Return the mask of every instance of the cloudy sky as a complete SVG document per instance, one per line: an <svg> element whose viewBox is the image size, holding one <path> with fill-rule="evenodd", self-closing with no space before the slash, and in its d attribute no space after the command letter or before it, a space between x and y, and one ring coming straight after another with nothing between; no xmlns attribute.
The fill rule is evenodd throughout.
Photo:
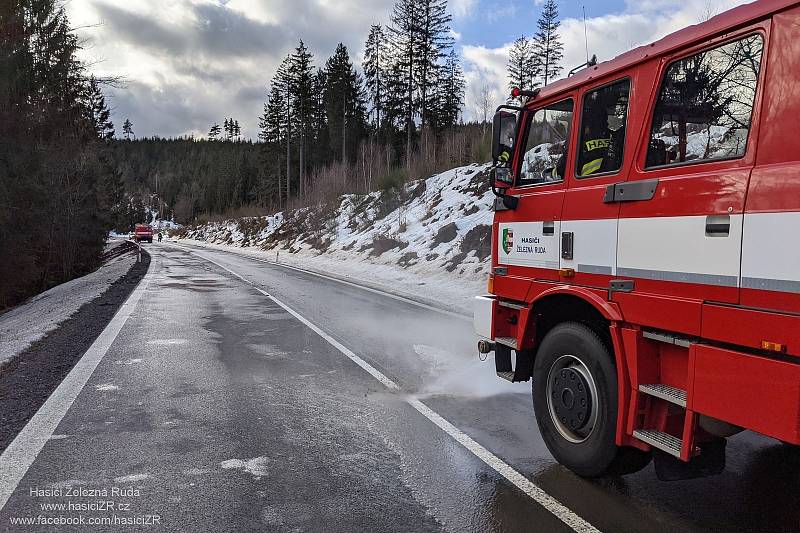
<svg viewBox="0 0 800 533"><path fill-rule="evenodd" d="M72 25L78 29L84 43L82 58L97 75L123 76L124 87L108 90L118 131L125 118L130 118L137 136L205 135L210 125L231 116L239 120L245 136L254 138L270 78L279 62L303 39L321 66L340 41L348 47L356 63L360 66L364 41L372 23L388 24L393 0L126 0L69 0L66 4ZM559 0L562 39L565 44L564 72L585 60L584 31L582 10L585 5L589 50L602 61L743 2L734 0ZM452 27L468 83L465 116L466 120L476 117L476 96L481 87L489 86L497 103L504 98L506 90L505 67L510 43L522 34L532 35L543 0L449 0L449 8L453 16Z"/></svg>

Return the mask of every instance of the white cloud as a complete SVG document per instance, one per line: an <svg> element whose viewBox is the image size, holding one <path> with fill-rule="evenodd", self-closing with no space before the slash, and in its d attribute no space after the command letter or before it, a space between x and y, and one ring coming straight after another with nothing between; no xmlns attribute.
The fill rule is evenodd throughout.
<svg viewBox="0 0 800 533"><path fill-rule="evenodd" d="M473 14L477 1L475 0L451 0L448 4L449 9L455 18L466 18Z"/></svg>
<svg viewBox="0 0 800 533"><path fill-rule="evenodd" d="M589 55L596 54L600 62L609 60L620 54L638 46L657 40L668 34L690 25L696 24L707 18L745 2L740 0L629 0L624 12L586 18ZM497 102L502 101L508 92L506 65L511 42L495 48L465 45L462 49L464 59L465 77L468 83L467 95L475 96L483 85L489 84L500 97ZM560 36L564 44L563 76L572 68L586 61L586 52L583 19L568 18L561 21ZM467 120L475 118L474 106L468 105L464 115Z"/></svg>
<svg viewBox="0 0 800 533"><path fill-rule="evenodd" d="M137 136L194 134L205 135L210 125L230 116L238 119L246 136L254 138L267 86L277 65L302 38L315 56L316 65L322 66L340 41L349 47L352 61L357 62L371 24L388 22L393 0L231 0L223 3L210 0L140 0L122 3L117 0L73 0L66 4L71 21L85 43L81 56L95 74L103 76L123 76L128 82L125 88L108 90L118 130L126 117L133 120Z"/></svg>
<svg viewBox="0 0 800 533"><path fill-rule="evenodd" d="M281 60L303 38L321 67L341 39L348 47L353 61L360 67L363 45L371 24L387 24L394 0L138 0L129 3L116 0L72 0L66 4L71 20L86 43L81 56L97 75L124 76L129 82L126 88L109 91L114 111L113 119L118 129L126 117L133 121L137 135L204 135L212 123L230 116L238 119L247 137L256 137L257 122L271 76ZM640 44L647 43L742 1L738 0L629 0L623 12L587 18L589 51L603 61ZM484 85L490 86L496 104L503 101L507 93L506 66L509 44L494 48L467 42L454 29L453 36L458 41L468 85L466 119L474 118L475 97ZM478 0L450 0L449 7L456 21L468 19L498 20L515 15L516 3L506 2L479 7ZM573 18L562 20L561 33L565 45L564 72L585 60L583 20Z"/></svg>

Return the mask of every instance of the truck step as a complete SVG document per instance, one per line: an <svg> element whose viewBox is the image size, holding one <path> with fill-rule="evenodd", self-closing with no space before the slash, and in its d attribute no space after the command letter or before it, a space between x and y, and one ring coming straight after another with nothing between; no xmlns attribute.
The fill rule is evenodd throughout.
<svg viewBox="0 0 800 533"><path fill-rule="evenodd" d="M677 458L680 458L681 450L681 440L674 436L654 429L638 429L633 432L634 437L644 442Z"/></svg>
<svg viewBox="0 0 800 533"><path fill-rule="evenodd" d="M516 338L510 337L496 337L495 340L496 343L502 344L516 350L517 348L517 343Z"/></svg>
<svg viewBox="0 0 800 533"><path fill-rule="evenodd" d="M512 371L502 372L498 371L497 373L498 377L499 377L506 380L510 382L513 382L515 373Z"/></svg>
<svg viewBox="0 0 800 533"><path fill-rule="evenodd" d="M687 395L686 391L664 384L644 384L639 386L639 391L643 393L669 402L684 408L686 407L687 399Z"/></svg>

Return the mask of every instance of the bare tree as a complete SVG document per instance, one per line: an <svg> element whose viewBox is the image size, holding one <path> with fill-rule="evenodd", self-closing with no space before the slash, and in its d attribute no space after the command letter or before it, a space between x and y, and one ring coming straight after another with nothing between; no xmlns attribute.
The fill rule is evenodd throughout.
<svg viewBox="0 0 800 533"><path fill-rule="evenodd" d="M482 130L482 135L485 136L487 126L489 119L489 115L491 111L492 98L492 92L490 86L485 82L480 88L478 94L478 99L479 117L481 118Z"/></svg>
<svg viewBox="0 0 800 533"><path fill-rule="evenodd" d="M706 21L719 14L719 6L717 0L705 0L704 4L697 16L698 22L701 23Z"/></svg>

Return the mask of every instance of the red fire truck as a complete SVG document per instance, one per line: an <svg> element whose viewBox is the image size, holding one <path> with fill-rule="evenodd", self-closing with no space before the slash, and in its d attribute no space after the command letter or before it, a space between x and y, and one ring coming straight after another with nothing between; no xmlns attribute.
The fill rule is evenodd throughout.
<svg viewBox="0 0 800 533"><path fill-rule="evenodd" d="M794 129L800 113L800 2L764 0L737 8L598 65L592 60L576 74L540 89L513 92L520 106L501 106L495 114L492 183L496 195L489 294L476 299L474 320L481 353L493 352L498 376L513 381L532 381L534 409L542 437L557 460L581 476L633 473L654 460L661 479L680 479L717 473L724 468L726 437L747 429L795 445L800 444L800 136Z"/></svg>
<svg viewBox="0 0 800 533"><path fill-rule="evenodd" d="M152 244L153 238L153 231L152 227L148 224L136 224L134 229L133 236L133 240L136 242L140 242L145 241Z"/></svg>

